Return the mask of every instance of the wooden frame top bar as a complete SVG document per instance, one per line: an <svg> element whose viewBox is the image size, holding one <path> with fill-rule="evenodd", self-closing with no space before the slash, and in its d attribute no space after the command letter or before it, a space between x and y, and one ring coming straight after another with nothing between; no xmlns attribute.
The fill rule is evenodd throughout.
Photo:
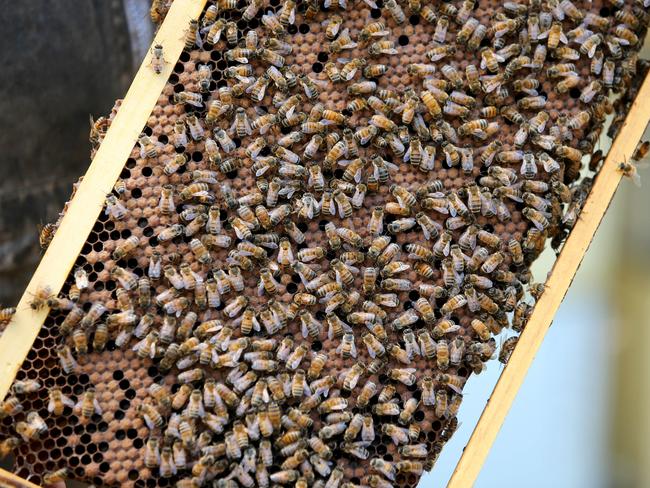
<svg viewBox="0 0 650 488"><path fill-rule="evenodd" d="M622 161L629 161L650 120L650 110L647 105L650 98L650 75L646 77L640 89L597 177L590 194L584 205L577 222L566 241L546 283L546 289L538 301L510 359L503 371L493 391L446 488L467 488L473 486L519 389L565 295L623 176L618 166Z"/></svg>

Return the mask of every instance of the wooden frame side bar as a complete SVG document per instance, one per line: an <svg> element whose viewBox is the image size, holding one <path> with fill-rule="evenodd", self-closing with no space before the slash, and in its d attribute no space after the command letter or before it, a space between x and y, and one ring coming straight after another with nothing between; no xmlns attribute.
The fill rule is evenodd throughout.
<svg viewBox="0 0 650 488"><path fill-rule="evenodd" d="M4 398L49 312L47 307L33 312L29 304L37 289L46 286L55 294L59 292L75 262L103 206L106 194L110 192L148 119L184 47L184 35L191 19L197 19L202 11L206 0L175 0L152 43L162 45L166 62L161 73L157 74L150 68L152 52L148 52L133 81L105 137L83 179L52 241L40 262L17 307L17 312L0 338L0 400Z"/></svg>
<svg viewBox="0 0 650 488"><path fill-rule="evenodd" d="M5 470L0 468L0 488L41 488L36 485L16 475Z"/></svg>
<svg viewBox="0 0 650 488"><path fill-rule="evenodd" d="M622 173L618 167L620 162L629 161L650 120L650 75L646 77L640 89L597 177L576 224L565 243L546 283L546 289L537 303L512 355L493 391L446 488L467 488L473 486L519 389L553 319L567 291L622 178Z"/></svg>

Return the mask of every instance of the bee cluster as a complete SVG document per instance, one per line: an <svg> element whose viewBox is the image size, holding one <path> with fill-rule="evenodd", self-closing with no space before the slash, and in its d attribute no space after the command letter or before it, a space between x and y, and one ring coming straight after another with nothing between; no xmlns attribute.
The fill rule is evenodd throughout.
<svg viewBox="0 0 650 488"><path fill-rule="evenodd" d="M638 74L637 52L648 21L643 2L490 2L346 1L210 1L200 19L189 24L182 56L60 295L54 297L45 283L31 304L53 309L0 411L3 453L18 452L19 474L46 481L71 476L101 484L195 487L312 486L328 488L415 486L455 430L465 380L494 356L506 363L544 286L533 282L529 267L548 241L558 250L578 217L593 179L580 177L583 158L592 152L612 106L607 95L626 89ZM100 144L111 117L92 123L91 143ZM164 46L155 46L152 67L158 73L164 64ZM160 18L165 2L156 2Z"/></svg>

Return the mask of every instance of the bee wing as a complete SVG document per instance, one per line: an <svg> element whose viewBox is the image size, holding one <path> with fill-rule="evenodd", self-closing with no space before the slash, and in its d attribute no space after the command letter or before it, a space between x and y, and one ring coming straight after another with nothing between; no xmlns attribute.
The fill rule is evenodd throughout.
<svg viewBox="0 0 650 488"><path fill-rule="evenodd" d="M255 172L257 178L263 175L270 169L270 166L268 165L264 165Z"/></svg>
<svg viewBox="0 0 650 488"><path fill-rule="evenodd" d="M329 340L331 341L334 337L334 329L331 323L328 320L328 330L327 335Z"/></svg>
<svg viewBox="0 0 650 488"><path fill-rule="evenodd" d="M640 188L642 185L641 181L641 177L638 172L634 172L630 177L635 185Z"/></svg>
<svg viewBox="0 0 650 488"><path fill-rule="evenodd" d="M311 221L314 217L314 205L308 203L304 206L306 207L307 216Z"/></svg>
<svg viewBox="0 0 650 488"><path fill-rule="evenodd" d="M238 122L237 117L235 117L229 129L228 130L229 133L232 134L235 132L236 128Z"/></svg>
<svg viewBox="0 0 650 488"><path fill-rule="evenodd" d="M292 106L291 107L287 112L285 118L286 119L290 119L295 111L297 104Z"/></svg>
<svg viewBox="0 0 650 488"><path fill-rule="evenodd" d="M431 234L426 226L422 225L420 225L421 228L424 236L426 240L430 240L431 236Z"/></svg>
<svg viewBox="0 0 650 488"><path fill-rule="evenodd" d="M329 210L331 215L335 215L336 213L336 208L335 203L333 199L331 199L329 205Z"/></svg>
<svg viewBox="0 0 650 488"><path fill-rule="evenodd" d="M102 415L102 410L97 399L96 398L93 400L94 410L95 408L95 413L99 415Z"/></svg>
<svg viewBox="0 0 650 488"><path fill-rule="evenodd" d="M343 205L341 203L337 203L338 207L338 212L339 216L341 219L345 218L345 213Z"/></svg>
<svg viewBox="0 0 650 488"><path fill-rule="evenodd" d="M355 75L358 70L356 67L351 70L350 71L345 78L345 81L348 81L354 78Z"/></svg>
<svg viewBox="0 0 650 488"><path fill-rule="evenodd" d="M353 177L354 181L358 184L361 182L362 176L362 171L363 167L359 167L355 173Z"/></svg>
<svg viewBox="0 0 650 488"><path fill-rule="evenodd" d="M204 103L193 100L187 100L186 103L196 107L198 108L202 108Z"/></svg>
<svg viewBox="0 0 650 488"><path fill-rule="evenodd" d="M385 161L385 165L388 170L391 171L396 171L400 168L396 164Z"/></svg>
<svg viewBox="0 0 650 488"><path fill-rule="evenodd" d="M443 249L443 254L444 256L448 256L450 253L451 240L450 242L449 240Z"/></svg>
<svg viewBox="0 0 650 488"><path fill-rule="evenodd" d="M203 44L203 41L201 36L201 32L198 28L196 31L195 40L196 45L200 48L202 48Z"/></svg>
<svg viewBox="0 0 650 488"><path fill-rule="evenodd" d="M203 29L197 29L197 32L199 32L202 34L209 32L214 24L215 23L211 24L202 28Z"/></svg>
<svg viewBox="0 0 650 488"><path fill-rule="evenodd" d="M65 406L72 408L74 407L74 402L68 397L62 394L61 395L61 400Z"/></svg>

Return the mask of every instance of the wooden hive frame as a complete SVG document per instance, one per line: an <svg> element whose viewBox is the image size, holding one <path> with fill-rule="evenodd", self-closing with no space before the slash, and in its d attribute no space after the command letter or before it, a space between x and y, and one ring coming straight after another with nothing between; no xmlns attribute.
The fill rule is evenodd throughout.
<svg viewBox="0 0 650 488"><path fill-rule="evenodd" d="M15 316L0 338L0 399L6 395L18 370L25 359L48 313L48 307L34 312L28 304L40 286L50 286L52 293L58 293L65 281L104 204L104 198L116 181L169 76L183 49L184 36L178 34L185 31L190 20L198 18L207 0L175 0L151 45L162 44L166 62L161 73L157 75L151 68L151 51L144 59L106 135L68 208L59 228L19 302ZM630 159L650 119L650 75L644 81L597 177L577 223L566 241L546 283L546 290L536 305L533 313L494 389L448 484L448 488L468 487L473 485L529 368L590 244L622 178L618 163ZM0 486L36 487L32 483L0 469Z"/></svg>

